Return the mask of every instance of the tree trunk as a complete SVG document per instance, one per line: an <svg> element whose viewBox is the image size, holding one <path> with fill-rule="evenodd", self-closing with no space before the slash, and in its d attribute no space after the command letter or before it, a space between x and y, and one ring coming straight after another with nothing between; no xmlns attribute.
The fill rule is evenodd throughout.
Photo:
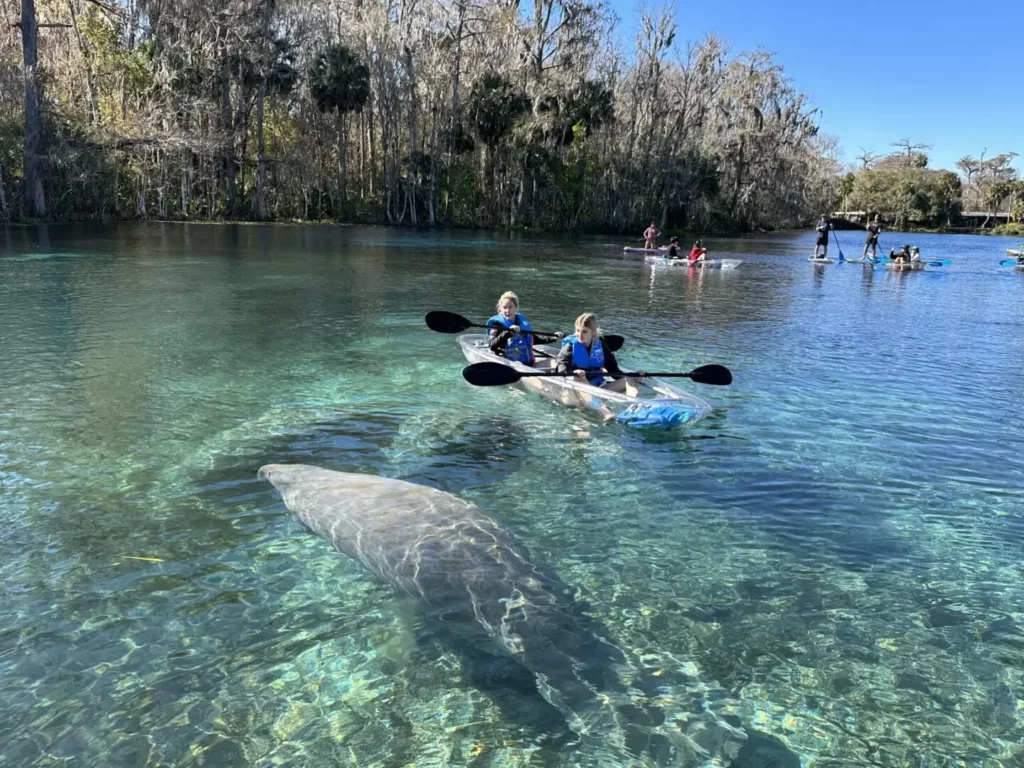
<svg viewBox="0 0 1024 768"><path fill-rule="evenodd" d="M6 196L4 181L3 177L4 173L3 167L0 165L0 218L6 221L9 217Z"/></svg>
<svg viewBox="0 0 1024 768"><path fill-rule="evenodd" d="M94 70L92 54L82 35L78 25L78 19L73 0L67 0L67 6L71 16L72 24L80 54L85 64L86 74L85 81L90 110L90 121L93 126L99 126L101 122L97 91L96 75Z"/></svg>
<svg viewBox="0 0 1024 768"><path fill-rule="evenodd" d="M339 214L343 216L346 209L346 205L347 197L346 193L347 175L347 122L345 112L339 109L337 115L338 167L339 209Z"/></svg>
<svg viewBox="0 0 1024 768"><path fill-rule="evenodd" d="M235 149L235 131L231 100L231 77L228 46L226 42L222 42L220 47L221 63L221 126L223 133L222 161L225 178L225 188L227 200L227 213L229 217L235 217L237 210L237 195ZM227 35L226 29L220 34Z"/></svg>
<svg viewBox="0 0 1024 768"><path fill-rule="evenodd" d="M430 168L428 198L428 207L429 223L432 227L436 222L436 209L435 200L437 184L437 164L438 142L438 116L439 112L436 103L432 110Z"/></svg>
<svg viewBox="0 0 1024 768"><path fill-rule="evenodd" d="M25 93L24 117L25 123L23 182L23 193L26 214L31 217L44 217L47 213L42 178L42 162L43 140L41 110L42 90L37 71L37 24L34 0L22 0L21 26L23 50Z"/></svg>
<svg viewBox="0 0 1024 768"><path fill-rule="evenodd" d="M268 217L266 198L266 167L264 155L264 105L267 82L265 67L264 72L261 79L257 99L257 160L256 183L255 218L259 221L266 221Z"/></svg>
<svg viewBox="0 0 1024 768"><path fill-rule="evenodd" d="M359 175L359 197L362 202L365 198L365 153L366 149L365 144L365 140L366 134L364 128L364 117L361 111L358 116L359 150L358 177Z"/></svg>
<svg viewBox="0 0 1024 768"><path fill-rule="evenodd" d="M189 194L191 171L191 154L189 150L183 150L185 156L181 168L180 194L181 210L181 215L183 219L187 219L189 215Z"/></svg>

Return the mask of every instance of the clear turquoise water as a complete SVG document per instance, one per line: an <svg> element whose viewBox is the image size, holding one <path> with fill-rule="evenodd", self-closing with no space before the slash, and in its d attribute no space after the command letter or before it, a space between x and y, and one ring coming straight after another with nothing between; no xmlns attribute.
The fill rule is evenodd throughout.
<svg viewBox="0 0 1024 768"><path fill-rule="evenodd" d="M378 229L125 225L0 230L0 744L0 765L569 765L575 757L537 737L543 726L525 704L516 718L461 673L458 655L417 641L417 610L298 526L256 470L266 462L300 462L392 476L441 487L501 516L537 558L551 564L630 657L652 669L677 669L723 688L743 722L793 751L805 766L1018 766L1024 763L1024 418L1024 275L997 266L1012 239L912 235L928 258L951 258L950 267L903 275L852 265L819 267L805 262L814 244L808 233L710 241L712 251L745 259L736 272L690 273L624 259L615 239L537 240L478 233L426 234ZM578 311L595 309L604 328L628 337L620 358L631 366L683 370L709 361L727 364L737 377L733 387L700 389L716 413L683 433L650 435L600 423L515 390L469 388L454 339L425 329L424 312L444 308L482 320L502 290L516 289L535 328L567 330ZM684 696L667 685L656 704L670 712ZM861 234L839 232L847 257L860 250Z"/></svg>

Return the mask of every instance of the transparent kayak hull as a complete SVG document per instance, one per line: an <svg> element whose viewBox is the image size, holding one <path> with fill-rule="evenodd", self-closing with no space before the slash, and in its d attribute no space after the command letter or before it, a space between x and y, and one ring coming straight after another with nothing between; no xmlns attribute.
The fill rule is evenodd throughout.
<svg viewBox="0 0 1024 768"><path fill-rule="evenodd" d="M648 379L624 393L613 392L578 381L568 376L523 377L517 385L552 402L570 407L598 411L604 409L615 414L616 421L638 428L671 429L693 424L708 415L712 409L706 401L684 390L657 379ZM486 362L498 362L523 372L553 370L557 348L539 344L535 349L539 353L534 367L512 362L491 352L485 334L465 334L457 338L466 360L471 363Z"/></svg>
<svg viewBox="0 0 1024 768"><path fill-rule="evenodd" d="M733 269L739 266L743 260L733 259L719 259L719 258L700 260L691 263L687 258L683 258L671 259L667 257L661 257L649 255L644 258L647 263L661 265L716 269L714 268L727 269Z"/></svg>
<svg viewBox="0 0 1024 768"><path fill-rule="evenodd" d="M925 269L925 263L920 261L900 262L889 261L886 265L886 269L892 271L919 271Z"/></svg>

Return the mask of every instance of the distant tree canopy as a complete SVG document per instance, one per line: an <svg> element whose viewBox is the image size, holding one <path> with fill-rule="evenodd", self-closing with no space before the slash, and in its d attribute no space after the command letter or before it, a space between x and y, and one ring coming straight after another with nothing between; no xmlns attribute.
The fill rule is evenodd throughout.
<svg viewBox="0 0 1024 768"><path fill-rule="evenodd" d="M629 229L654 218L671 227L751 229L793 226L825 208L834 197L838 172L834 139L819 134L816 112L768 53L732 54L714 37L680 48L670 15L641 15L636 43L623 47L612 36L613 19L599 0L542 0L522 5L496 0L321 0L240 0L106 3L93 0L0 0L4 19L23 22L0 26L0 218L276 218L509 227Z"/></svg>
<svg viewBox="0 0 1024 768"><path fill-rule="evenodd" d="M930 170L926 146L911 144L905 140L897 145L903 150L881 157L865 157L862 169L847 174L840 180L839 191L846 209L879 213L898 227L913 226L956 226L962 211L989 212L1008 212L1018 218L1024 215L1024 183L1017 179L1017 173L1010 164L1014 153L1004 153L987 161L964 157L956 164L962 175L950 170Z"/></svg>

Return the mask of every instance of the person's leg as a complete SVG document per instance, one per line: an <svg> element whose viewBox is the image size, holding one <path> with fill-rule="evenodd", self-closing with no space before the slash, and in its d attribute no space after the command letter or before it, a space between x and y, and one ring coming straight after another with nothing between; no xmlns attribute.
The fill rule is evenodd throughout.
<svg viewBox="0 0 1024 768"><path fill-rule="evenodd" d="M601 388L614 392L626 392L627 379L623 378L618 378L616 379L606 379Z"/></svg>

